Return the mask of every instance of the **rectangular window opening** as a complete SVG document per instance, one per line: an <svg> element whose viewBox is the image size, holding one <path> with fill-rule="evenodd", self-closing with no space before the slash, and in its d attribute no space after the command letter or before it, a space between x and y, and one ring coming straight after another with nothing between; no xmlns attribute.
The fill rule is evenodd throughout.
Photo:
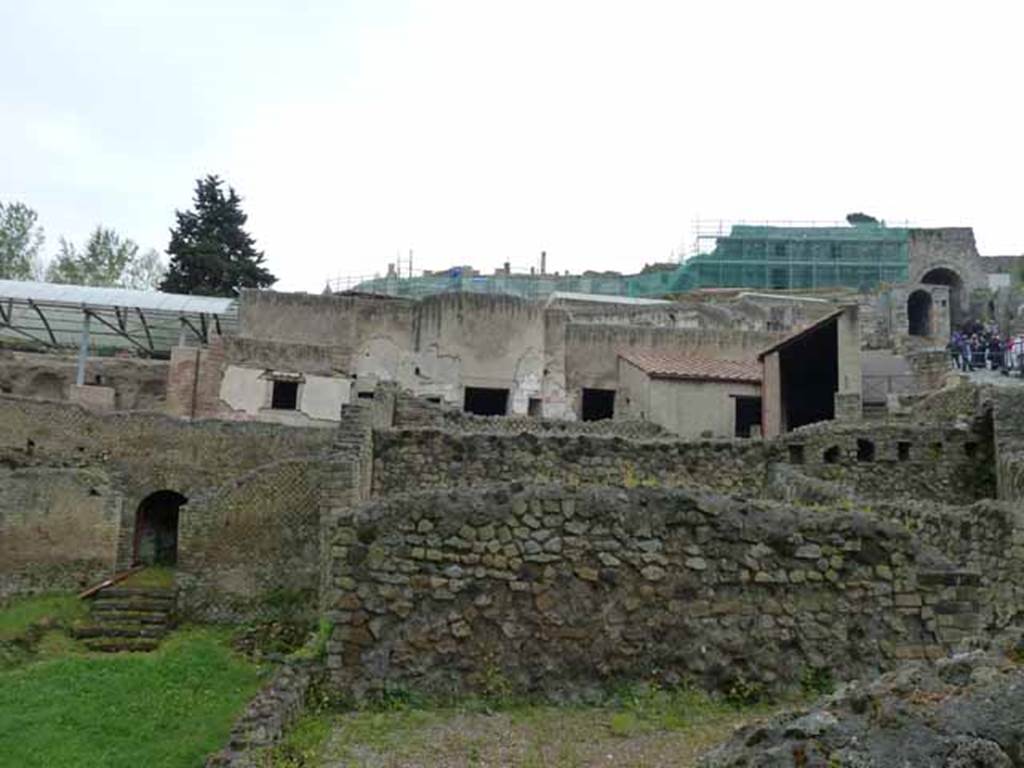
<svg viewBox="0 0 1024 768"><path fill-rule="evenodd" d="M276 380L272 382L272 389L271 408L277 410L297 410L297 405L299 381L290 381Z"/></svg>
<svg viewBox="0 0 1024 768"><path fill-rule="evenodd" d="M507 389L474 387L465 387L463 410L468 413L485 416L506 415L507 411L509 390Z"/></svg>
<svg viewBox="0 0 1024 768"><path fill-rule="evenodd" d="M528 416L536 418L541 418L543 415L543 402L541 398L529 398L528 405Z"/></svg>
<svg viewBox="0 0 1024 768"><path fill-rule="evenodd" d="M583 388L582 392L581 407L581 421L592 421L612 419L614 415L615 390Z"/></svg>
<svg viewBox="0 0 1024 768"><path fill-rule="evenodd" d="M898 461L909 461L911 456L911 442L900 441L897 445L898 457Z"/></svg>

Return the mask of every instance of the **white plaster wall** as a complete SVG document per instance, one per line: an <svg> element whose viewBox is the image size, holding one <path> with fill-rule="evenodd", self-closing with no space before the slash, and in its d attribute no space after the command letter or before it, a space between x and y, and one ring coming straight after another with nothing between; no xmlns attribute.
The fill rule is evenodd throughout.
<svg viewBox="0 0 1024 768"><path fill-rule="evenodd" d="M339 422L342 406L351 401L351 382L347 378L306 375L304 382L299 385L297 411L274 410L270 408L272 382L262 376L266 370L227 365L221 383L220 398L231 410L248 415L259 420L293 424L305 424L310 420Z"/></svg>
<svg viewBox="0 0 1024 768"><path fill-rule="evenodd" d="M254 369L228 365L225 369L220 388L220 399L233 410L255 415L269 402L268 381L259 377L264 373L264 369Z"/></svg>
<svg viewBox="0 0 1024 768"><path fill-rule="evenodd" d="M350 401L351 383L348 379L337 377L306 376L304 384L300 385L298 406L301 412L313 419L321 420L340 421L341 407Z"/></svg>
<svg viewBox="0 0 1024 768"><path fill-rule="evenodd" d="M735 426L735 405L734 396L760 396L761 388L757 384L659 379L653 379L650 383L650 411L647 418L669 430L686 438L700 438L704 432L709 432L715 437L730 438L734 436Z"/></svg>

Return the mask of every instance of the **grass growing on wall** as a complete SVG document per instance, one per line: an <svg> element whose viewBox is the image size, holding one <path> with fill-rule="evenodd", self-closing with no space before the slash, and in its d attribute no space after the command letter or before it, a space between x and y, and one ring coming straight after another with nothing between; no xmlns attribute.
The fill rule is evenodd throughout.
<svg viewBox="0 0 1024 768"><path fill-rule="evenodd" d="M82 766L180 768L202 765L203 757L224 745L232 724L260 685L259 668L231 652L226 633L208 629L188 629L175 634L152 653L102 655L76 653L33 663L0 674L0 764L32 768L66 768Z"/></svg>

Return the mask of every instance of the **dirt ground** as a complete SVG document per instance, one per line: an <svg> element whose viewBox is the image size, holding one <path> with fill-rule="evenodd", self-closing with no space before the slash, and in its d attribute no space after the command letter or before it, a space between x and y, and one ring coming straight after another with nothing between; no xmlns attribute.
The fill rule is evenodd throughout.
<svg viewBox="0 0 1024 768"><path fill-rule="evenodd" d="M736 726L764 716L764 712L721 708L675 713L594 708L574 709L538 706L494 713L435 710L341 714L330 717L314 758L294 764L317 765L327 768L571 768L597 766L635 767L692 766L705 750L728 737Z"/></svg>

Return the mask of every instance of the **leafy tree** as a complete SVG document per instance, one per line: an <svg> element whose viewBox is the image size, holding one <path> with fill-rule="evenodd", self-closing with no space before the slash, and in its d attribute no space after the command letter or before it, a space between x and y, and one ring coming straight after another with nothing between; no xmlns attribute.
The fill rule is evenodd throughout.
<svg viewBox="0 0 1024 768"><path fill-rule="evenodd" d="M44 241L43 229L37 225L38 214L26 205L18 202L5 204L0 201L0 279L29 280L41 277L42 267L39 253Z"/></svg>
<svg viewBox="0 0 1024 768"><path fill-rule="evenodd" d="M62 237L60 241L60 251L47 270L46 277L49 282L97 286L122 287L122 277L138 255L139 246L130 239L122 239L114 230L98 226L90 236L83 251L78 251L74 244Z"/></svg>
<svg viewBox="0 0 1024 768"><path fill-rule="evenodd" d="M121 287L139 290L146 290L155 291L166 276L167 268L156 249L150 249L144 253L133 258L122 273L120 283Z"/></svg>
<svg viewBox="0 0 1024 768"><path fill-rule="evenodd" d="M210 174L204 179L197 180L194 198L194 210L184 212L176 211L177 225L171 232L171 239L167 251L171 258L167 274L160 286L161 291L218 296L235 296L242 287L262 288L271 286L277 280L263 265L265 253L256 250L254 239L243 229L248 217L241 209L241 199L229 185L225 196L222 179Z"/></svg>

